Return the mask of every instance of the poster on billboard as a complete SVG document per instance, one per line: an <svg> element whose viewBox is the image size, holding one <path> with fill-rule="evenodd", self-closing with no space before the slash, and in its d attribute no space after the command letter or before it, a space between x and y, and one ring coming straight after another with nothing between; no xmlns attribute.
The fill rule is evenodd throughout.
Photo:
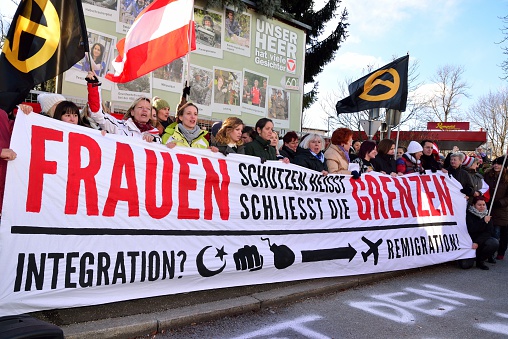
<svg viewBox="0 0 508 339"><path fill-rule="evenodd" d="M224 40L225 45L224 50L233 53L248 57L250 57L251 35L251 15L247 13L238 13L231 9L227 8L225 11Z"/></svg>
<svg viewBox="0 0 508 339"><path fill-rule="evenodd" d="M196 48L195 53L217 58L223 58L222 42L223 20L223 14L218 12L195 7L194 10L194 16L196 36Z"/></svg>
<svg viewBox="0 0 508 339"><path fill-rule="evenodd" d="M236 115L240 115L240 99L241 75L241 71L223 68L214 67L213 104L212 108L214 112Z"/></svg>
<svg viewBox="0 0 508 339"><path fill-rule="evenodd" d="M110 90L112 83L104 78L106 74L111 68L111 62L114 57L114 50L117 40L118 39L114 36L93 30L87 29L90 52L90 59L87 52L85 53L85 57L68 70L65 74L65 80L71 82L86 85L86 81L85 78L89 70L93 70L96 75L102 83L104 89Z"/></svg>
<svg viewBox="0 0 508 339"><path fill-rule="evenodd" d="M243 75L242 92L242 111L264 117L266 114L266 97L267 93L268 75L259 73L250 70L244 69Z"/></svg>
<svg viewBox="0 0 508 339"><path fill-rule="evenodd" d="M119 0L118 3L117 17L118 19L116 22L116 32L126 34L132 25L134 21L144 8L148 6L152 1L146 0Z"/></svg>
<svg viewBox="0 0 508 339"><path fill-rule="evenodd" d="M186 66L186 62L185 57L181 57L168 64L161 67L153 71L153 77L152 84L153 88L154 88L176 92L180 92L183 90L184 76L184 70Z"/></svg>
<svg viewBox="0 0 508 339"><path fill-rule="evenodd" d="M111 21L116 21L118 16L117 7L118 0L83 0L82 2L84 15L92 17L106 20ZM120 2L124 2L126 0L120 0Z"/></svg>
<svg viewBox="0 0 508 339"><path fill-rule="evenodd" d="M151 100L152 96L151 79L151 73L147 74L132 81L124 83L114 83L112 91L112 100L124 102L131 102L140 97L145 97Z"/></svg>
<svg viewBox="0 0 508 339"><path fill-rule="evenodd" d="M289 128L290 102L290 93L282 88L281 87L269 86L268 89L268 112L267 117L272 119L275 128Z"/></svg>
<svg viewBox="0 0 508 339"><path fill-rule="evenodd" d="M201 115L211 116L212 112L211 106L212 102L212 92L214 81L213 70L201 67L194 65L190 65L190 94L189 99L198 107L200 116Z"/></svg>

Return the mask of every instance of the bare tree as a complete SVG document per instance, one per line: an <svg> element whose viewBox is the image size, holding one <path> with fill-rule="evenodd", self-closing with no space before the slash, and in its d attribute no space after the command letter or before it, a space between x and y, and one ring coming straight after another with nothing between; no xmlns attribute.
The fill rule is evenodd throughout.
<svg viewBox="0 0 508 339"><path fill-rule="evenodd" d="M9 29L11 23L13 18L13 13L6 13L6 10L5 3L0 10L0 49L2 49L4 44L5 39ZM19 0L10 0L11 2L17 6L19 5Z"/></svg>
<svg viewBox="0 0 508 339"><path fill-rule="evenodd" d="M471 122L486 130L488 143L491 145L493 154L498 156L504 153L508 144L508 89L504 88L494 92L490 92L486 95L480 97L476 103L472 105L468 113L468 117Z"/></svg>
<svg viewBox="0 0 508 339"><path fill-rule="evenodd" d="M462 78L464 71L464 67L455 65L446 65L437 69L436 73L431 80L434 84L436 88L433 93L429 96L427 104L427 111L430 120L437 119L442 122L446 122L450 119L455 119L459 117L460 113L460 101L461 97L469 98L468 89L470 88L466 81L462 80Z"/></svg>
<svg viewBox="0 0 508 339"><path fill-rule="evenodd" d="M507 42L508 42L508 14L507 16L501 17L500 18L503 22L503 27L501 30L504 36L504 37L499 43L499 44L503 44ZM508 60L504 60L501 64L500 66L504 72L504 76L500 78L507 80L508 78ZM503 50L503 54L508 57L508 47L502 45L501 49Z"/></svg>

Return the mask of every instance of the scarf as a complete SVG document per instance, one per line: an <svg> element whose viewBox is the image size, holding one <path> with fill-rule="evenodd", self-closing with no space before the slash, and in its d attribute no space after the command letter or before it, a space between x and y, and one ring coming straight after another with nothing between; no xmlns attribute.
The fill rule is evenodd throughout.
<svg viewBox="0 0 508 339"><path fill-rule="evenodd" d="M140 131L142 133L151 131L151 130L155 128L148 122L149 123L140 123L136 121L133 119L131 119L136 126Z"/></svg>
<svg viewBox="0 0 508 339"><path fill-rule="evenodd" d="M182 123L178 123L178 129L180 133L181 133L188 143L190 147L191 145L193 140L197 138L200 134L202 132L198 125L195 126L192 130L188 130L184 127Z"/></svg>
<svg viewBox="0 0 508 339"><path fill-rule="evenodd" d="M411 154L406 152L405 154L408 160L409 160L418 167L420 167L421 160L420 162L420 160L416 160Z"/></svg>
<svg viewBox="0 0 508 339"><path fill-rule="evenodd" d="M322 163L324 163L324 158L323 153L320 152L317 154L309 150L310 153L314 156Z"/></svg>
<svg viewBox="0 0 508 339"><path fill-rule="evenodd" d="M350 159L349 152L346 151L341 145L337 145L338 148L344 152L342 153L344 153L348 163L350 163Z"/></svg>
<svg viewBox="0 0 508 339"><path fill-rule="evenodd" d="M475 205L471 205L468 207L468 211L474 215L482 219L488 214L488 210L486 210L483 212L478 211L474 206Z"/></svg>

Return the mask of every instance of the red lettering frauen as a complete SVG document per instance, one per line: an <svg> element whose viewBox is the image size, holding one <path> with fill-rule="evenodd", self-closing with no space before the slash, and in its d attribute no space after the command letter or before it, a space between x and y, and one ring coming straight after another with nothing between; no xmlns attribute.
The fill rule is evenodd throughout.
<svg viewBox="0 0 508 339"><path fill-rule="evenodd" d="M45 157L46 155L46 141L52 141L63 142L63 133L64 132L38 126L32 126L31 151L31 158L30 162L26 210L28 212L33 212L38 213L41 209L44 178L44 174L57 174L57 161L47 161Z"/></svg>

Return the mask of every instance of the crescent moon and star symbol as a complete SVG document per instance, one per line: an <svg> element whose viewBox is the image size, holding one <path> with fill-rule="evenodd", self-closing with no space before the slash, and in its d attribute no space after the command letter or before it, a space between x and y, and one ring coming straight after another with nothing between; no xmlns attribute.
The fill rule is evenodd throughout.
<svg viewBox="0 0 508 339"><path fill-rule="evenodd" d="M224 256L229 255L224 251L224 247L223 245L220 249L216 248L217 253L214 257L220 258L221 262L223 261L224 262L222 266L218 269L216 270L210 270L204 265L203 258L205 253L208 249L212 247L213 246L206 246L199 252L196 258L196 264L199 274L203 277L211 277L216 275L222 272L226 266L226 261L224 257Z"/></svg>

